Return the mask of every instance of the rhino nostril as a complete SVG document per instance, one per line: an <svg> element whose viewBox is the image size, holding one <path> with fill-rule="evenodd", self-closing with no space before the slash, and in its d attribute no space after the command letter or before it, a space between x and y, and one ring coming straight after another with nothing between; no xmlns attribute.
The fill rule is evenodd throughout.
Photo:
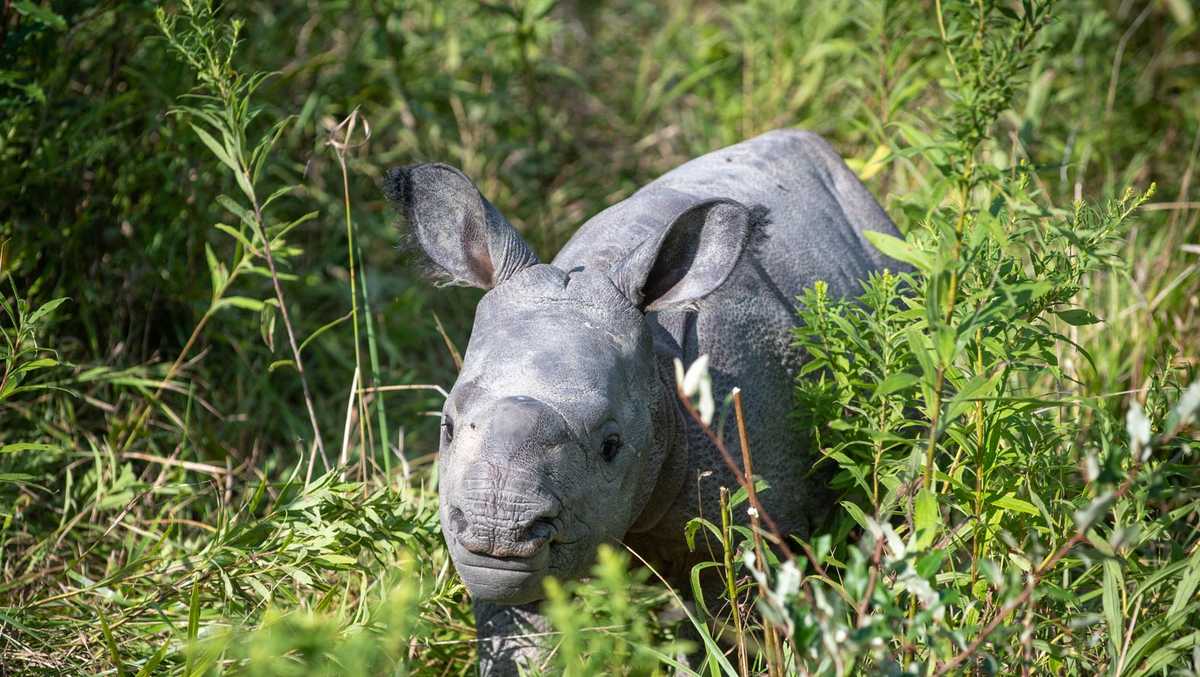
<svg viewBox="0 0 1200 677"><path fill-rule="evenodd" d="M463 511L456 507L452 507L449 512L449 516L453 533L458 534L464 533L467 529L467 524Z"/></svg>
<svg viewBox="0 0 1200 677"><path fill-rule="evenodd" d="M535 521L525 528L523 532L523 540L535 543L539 546L545 542L550 540L556 533L557 529L551 520L543 518Z"/></svg>

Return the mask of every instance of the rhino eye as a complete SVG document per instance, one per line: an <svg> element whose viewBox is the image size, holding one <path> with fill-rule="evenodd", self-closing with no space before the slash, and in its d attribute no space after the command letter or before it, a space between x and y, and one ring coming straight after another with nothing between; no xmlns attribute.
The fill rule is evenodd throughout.
<svg viewBox="0 0 1200 677"><path fill-rule="evenodd" d="M602 457L607 462L612 462L622 446L622 441L620 435L614 433L607 436L604 441L602 447Z"/></svg>
<svg viewBox="0 0 1200 677"><path fill-rule="evenodd" d="M444 432L447 444L453 440L454 432L454 425L452 420L448 415L444 415L441 426Z"/></svg>

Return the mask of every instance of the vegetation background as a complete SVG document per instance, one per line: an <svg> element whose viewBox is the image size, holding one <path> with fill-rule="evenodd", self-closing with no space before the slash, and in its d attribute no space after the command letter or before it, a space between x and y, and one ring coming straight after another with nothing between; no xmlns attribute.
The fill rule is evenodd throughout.
<svg viewBox="0 0 1200 677"><path fill-rule="evenodd" d="M695 526L732 594L687 607L617 550L605 551L592 582L551 588L553 666L575 674L668 672L689 652L690 669L706 673L1000 672L1200 674L1200 477L1188 424L1198 403L1200 267L1200 35L1189 0L977 0L521 1L338 0L334 2L6 0L0 10L0 674L472 674L474 622L438 533L433 462L441 395L467 342L477 291L432 289L399 261L379 179L390 166L433 159L461 166L546 259L586 218L686 159L779 126L800 126L827 136L909 237L878 245L917 266L912 276L874 280L865 306L841 306L814 290L800 307L808 328L796 337L816 358L797 386L797 417L837 467L844 500L825 537L794 544L795 561L763 551L760 536L712 520Z"/></svg>

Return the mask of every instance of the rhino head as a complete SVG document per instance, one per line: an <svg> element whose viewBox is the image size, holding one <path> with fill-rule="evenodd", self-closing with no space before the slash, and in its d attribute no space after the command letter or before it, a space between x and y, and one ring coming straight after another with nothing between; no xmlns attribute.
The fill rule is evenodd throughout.
<svg viewBox="0 0 1200 677"><path fill-rule="evenodd" d="M542 581L548 574L567 579L587 573L598 543L619 541L628 531L648 529L669 506L683 480L686 455L682 423L670 382L660 376L660 360L653 347L653 312L688 306L720 286L732 272L746 243L751 215L742 204L715 199L662 219L668 226L610 262L566 271L541 262L517 232L460 171L442 164L428 164L389 171L385 189L402 216L401 227L433 272L450 284L467 284L487 290L479 304L461 371L443 407L438 465L441 526L454 563L474 599L503 604L521 604L542 598Z"/></svg>

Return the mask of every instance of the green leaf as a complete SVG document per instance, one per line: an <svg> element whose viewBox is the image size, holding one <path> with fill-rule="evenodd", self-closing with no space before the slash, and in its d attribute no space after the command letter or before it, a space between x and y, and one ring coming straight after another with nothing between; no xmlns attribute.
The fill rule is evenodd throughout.
<svg viewBox="0 0 1200 677"><path fill-rule="evenodd" d="M282 238L288 234L291 230L304 223L315 218L320 213L316 211L311 211L284 225L272 225L269 230L272 250L273 252L283 245Z"/></svg>
<svg viewBox="0 0 1200 677"><path fill-rule="evenodd" d="M308 587L313 585L313 579L308 573L301 568L288 566L285 565L283 568L292 578L297 585Z"/></svg>
<svg viewBox="0 0 1200 677"><path fill-rule="evenodd" d="M198 577L193 584L190 597L188 620L186 634L188 641L195 641L198 635L200 613L201 609L200 604L200 580Z"/></svg>
<svg viewBox="0 0 1200 677"><path fill-rule="evenodd" d="M235 177L240 188L246 197L253 203L255 202L255 192L249 178L245 172L241 171L235 172Z"/></svg>
<svg viewBox="0 0 1200 677"><path fill-rule="evenodd" d="M205 255L210 274L210 278L212 289L212 297L214 301L219 298L223 291L225 283L228 279L228 273L223 263L218 260L215 253L209 245L205 242Z"/></svg>
<svg viewBox="0 0 1200 677"><path fill-rule="evenodd" d="M1184 26L1190 26L1194 20L1194 10L1189 0L1165 0L1165 3L1173 18L1176 22Z"/></svg>
<svg viewBox="0 0 1200 677"><path fill-rule="evenodd" d="M1085 326L1100 323L1102 320L1085 309L1077 308L1054 312L1058 317L1072 326Z"/></svg>
<svg viewBox="0 0 1200 677"><path fill-rule="evenodd" d="M865 515L859 506L848 501L842 501L840 504L857 524L864 529L869 529L867 519Z"/></svg>
<svg viewBox="0 0 1200 677"><path fill-rule="evenodd" d="M288 124L294 120L297 116L287 116L277 121L268 132L264 135L251 153L250 167L250 178L252 182L257 182L261 174L262 168L269 157L271 150L287 128ZM291 190L293 186L287 186L273 192L262 204L263 210L280 195Z"/></svg>
<svg viewBox="0 0 1200 677"><path fill-rule="evenodd" d="M983 375L975 375L967 381L951 399L942 425L947 426L971 407L978 400L986 399L992 395L1003 372L998 372L990 377Z"/></svg>
<svg viewBox="0 0 1200 677"><path fill-rule="evenodd" d="M1112 559L1106 559L1103 564L1102 604L1105 620L1108 627L1108 635L1110 650L1114 658L1124 635L1123 630L1121 595L1124 585L1120 564Z"/></svg>
<svg viewBox="0 0 1200 677"><path fill-rule="evenodd" d="M912 374L905 372L898 372L889 375L882 381L878 384L872 397L879 398L907 388L918 381L918 377Z"/></svg>
<svg viewBox="0 0 1200 677"><path fill-rule="evenodd" d="M558 4L559 0L532 0L523 8L526 16L531 24L544 18L553 11Z"/></svg>
<svg viewBox="0 0 1200 677"><path fill-rule="evenodd" d="M0 483L22 483L34 479L32 475L21 473L0 473Z"/></svg>
<svg viewBox="0 0 1200 677"><path fill-rule="evenodd" d="M155 670L165 657L171 643L171 639L167 639L160 647L146 662L136 675L136 677L149 677L155 674Z"/></svg>
<svg viewBox="0 0 1200 677"><path fill-rule="evenodd" d="M919 576L928 579L935 575L943 562L949 554L948 549L935 549L919 558L915 566L915 568Z"/></svg>
<svg viewBox="0 0 1200 677"><path fill-rule="evenodd" d="M731 495L729 503L730 507L735 507L748 500L749 496L745 486L739 486L738 490ZM760 494L768 489L768 483L764 480L760 478L755 480L754 485L756 494Z"/></svg>
<svg viewBox="0 0 1200 677"><path fill-rule="evenodd" d="M260 316L260 334L265 344L270 352L274 353L274 335L276 324L276 316L275 307L278 303L264 303L261 309Z"/></svg>
<svg viewBox="0 0 1200 677"><path fill-rule="evenodd" d="M350 319L354 314L353 310L341 317L331 321L320 327L302 341L298 349L302 353L307 345L322 334L340 324Z"/></svg>
<svg viewBox="0 0 1200 677"><path fill-rule="evenodd" d="M23 374L41 369L54 367L60 364L58 361L50 358L40 358L38 359L23 363L15 369L10 372L10 378Z"/></svg>
<svg viewBox="0 0 1200 677"><path fill-rule="evenodd" d="M10 87L22 92L26 97L32 101L43 104L46 100L45 92L43 88L35 82L25 82L26 74L21 72L0 69L0 84Z"/></svg>
<svg viewBox="0 0 1200 677"><path fill-rule="evenodd" d="M227 296L218 300L214 305L214 309L220 309L226 307L231 307L258 312L262 312L264 305L262 301L246 297L238 296Z"/></svg>
<svg viewBox="0 0 1200 677"><path fill-rule="evenodd" d="M124 664L120 657L118 649L105 615L97 606L97 612L105 645L109 653L110 657L119 677L123 677L126 673Z"/></svg>
<svg viewBox="0 0 1200 677"><path fill-rule="evenodd" d="M1186 649L1200 647L1200 631L1197 631L1169 643L1156 651L1148 657L1146 661L1134 674L1139 675L1152 675L1156 674L1171 662Z"/></svg>
<svg viewBox="0 0 1200 677"><path fill-rule="evenodd" d="M254 576L247 576L243 578L263 602L268 602L271 598L271 594L264 584Z"/></svg>
<svg viewBox="0 0 1200 677"><path fill-rule="evenodd" d="M318 559L329 564L337 566L346 566L356 564L358 560L352 557L339 554L327 553L318 556Z"/></svg>
<svg viewBox="0 0 1200 677"><path fill-rule="evenodd" d="M229 235L239 242L243 248L249 251L253 251L254 249L250 240L245 237L240 231L224 223L215 223L214 227Z"/></svg>
<svg viewBox="0 0 1200 677"><path fill-rule="evenodd" d="M53 445L41 443L11 443L13 444L0 445L0 454L16 453L28 451L63 451L61 447Z"/></svg>
<svg viewBox="0 0 1200 677"><path fill-rule="evenodd" d="M192 129L201 140L220 161L236 173L242 171L228 150L224 147L213 137L201 127L193 123L190 125Z"/></svg>
<svg viewBox="0 0 1200 677"><path fill-rule="evenodd" d="M1195 591L1200 584L1200 549L1197 549L1190 558L1187 572L1180 581L1171 605L1168 611L1168 615L1174 614L1184 609L1194 598Z"/></svg>
<svg viewBox="0 0 1200 677"><path fill-rule="evenodd" d="M865 230L863 234L869 242L885 255L895 260L911 264L923 272L927 273L932 270L932 263L929 258L928 254L919 251L907 241L883 232Z"/></svg>
<svg viewBox="0 0 1200 677"><path fill-rule="evenodd" d="M228 196L223 194L217 196L216 200L219 204L239 218L240 220L252 229L256 228L257 221L253 213Z"/></svg>
<svg viewBox="0 0 1200 677"><path fill-rule="evenodd" d="M294 191L296 187L291 185L287 185L277 189L272 193L263 201L262 206L264 210L277 199L285 195Z"/></svg>
<svg viewBox="0 0 1200 677"><path fill-rule="evenodd" d="M931 384L935 379L936 369L931 355L927 348L927 344L923 336L919 330L913 327L909 327L904 333L910 350L920 365L924 376L927 381Z"/></svg>
<svg viewBox="0 0 1200 677"><path fill-rule="evenodd" d="M712 672L716 675L718 667L729 677L735 677L739 674L727 660L721 647L717 644L710 631L706 622L696 616L711 617L711 613L705 604L701 582L701 576L706 569L720 566L714 562L704 562L693 567L689 576L693 591L693 598L703 614L693 614L686 607L682 608L705 645L707 660L715 662Z"/></svg>
<svg viewBox="0 0 1200 677"><path fill-rule="evenodd" d="M922 550L931 546L938 532L941 520L937 497L929 488L923 488L918 493L914 501L914 525L917 536L917 547Z"/></svg>
<svg viewBox="0 0 1200 677"><path fill-rule="evenodd" d="M937 364L944 367L950 366L954 361L957 345L957 334L955 328L943 325L937 326L934 332L936 355L938 359Z"/></svg>
<svg viewBox="0 0 1200 677"><path fill-rule="evenodd" d="M688 545L690 551L694 551L696 546L695 540L697 532L701 527L711 532L716 539L718 544L724 539L721 530L712 522L701 517L697 517L689 520L685 527L685 539Z"/></svg>
<svg viewBox="0 0 1200 677"><path fill-rule="evenodd" d="M68 300L68 297L61 297L50 301L44 304L30 314L26 320L29 325L35 325L43 318L51 313L61 305Z"/></svg>
<svg viewBox="0 0 1200 677"><path fill-rule="evenodd" d="M58 14L54 12L48 7L36 4L31 0L15 0L11 5L18 13L46 26L54 30L63 31L67 29L67 24L64 18Z"/></svg>
<svg viewBox="0 0 1200 677"><path fill-rule="evenodd" d="M1022 499L1016 498L1013 494L1009 494L992 500L992 504L996 507L1007 510L1038 516L1041 514L1035 505Z"/></svg>

